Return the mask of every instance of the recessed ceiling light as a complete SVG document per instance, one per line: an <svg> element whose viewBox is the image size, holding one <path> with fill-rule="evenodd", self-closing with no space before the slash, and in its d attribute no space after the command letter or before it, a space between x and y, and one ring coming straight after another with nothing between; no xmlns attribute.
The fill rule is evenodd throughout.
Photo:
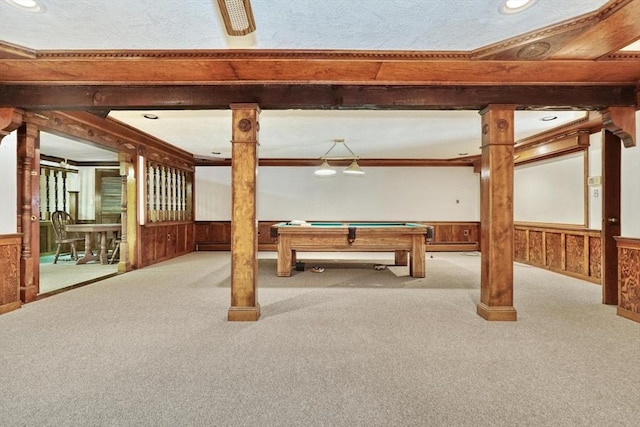
<svg viewBox="0 0 640 427"><path fill-rule="evenodd" d="M458 155L463 156L469 155L468 154L468 152L461 152L459 153L458 154Z"/></svg>
<svg viewBox="0 0 640 427"><path fill-rule="evenodd" d="M46 9L43 4L41 4L40 0L3 0L8 4L15 7L25 11L36 13L43 13Z"/></svg>
<svg viewBox="0 0 640 427"><path fill-rule="evenodd" d="M146 114L142 114L143 117L150 120L156 120L160 117L154 114L148 113L144 113Z"/></svg>
<svg viewBox="0 0 640 427"><path fill-rule="evenodd" d="M504 0L501 5L499 9L501 13L506 14L512 14L519 13L529 8L535 4L536 0Z"/></svg>
<svg viewBox="0 0 640 427"><path fill-rule="evenodd" d="M550 116L545 116L541 118L540 117L540 121L544 121L544 122L556 120L559 117L552 115Z"/></svg>

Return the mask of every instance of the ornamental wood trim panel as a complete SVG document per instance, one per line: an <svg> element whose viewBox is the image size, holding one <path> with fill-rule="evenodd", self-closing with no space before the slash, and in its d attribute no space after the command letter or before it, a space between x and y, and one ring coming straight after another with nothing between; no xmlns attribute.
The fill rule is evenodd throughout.
<svg viewBox="0 0 640 427"><path fill-rule="evenodd" d="M21 307L20 292L20 264L21 234L11 234L9 235L0 235L0 265L2 265L2 273L0 276L0 314L6 313Z"/></svg>
<svg viewBox="0 0 640 427"><path fill-rule="evenodd" d="M640 323L640 239L617 237L616 241L618 252L618 301L617 314L621 316Z"/></svg>
<svg viewBox="0 0 640 427"><path fill-rule="evenodd" d="M573 226L566 227L553 224L545 226L541 224L537 225L516 224L515 229L516 242L515 251L515 261L524 263L585 280L595 283L600 285L601 273L601 247L600 230L581 229Z"/></svg>
<svg viewBox="0 0 640 427"><path fill-rule="evenodd" d="M529 255L528 254L528 230L519 229L515 229L514 236L514 253L515 259L520 260L528 260Z"/></svg>
<svg viewBox="0 0 640 427"><path fill-rule="evenodd" d="M544 247L543 243L544 239L544 232L537 230L528 230L528 259L531 263L543 265L544 263Z"/></svg>
<svg viewBox="0 0 640 427"><path fill-rule="evenodd" d="M589 274L590 276L599 280L601 277L601 258L602 254L601 245L601 239L598 237L589 236Z"/></svg>

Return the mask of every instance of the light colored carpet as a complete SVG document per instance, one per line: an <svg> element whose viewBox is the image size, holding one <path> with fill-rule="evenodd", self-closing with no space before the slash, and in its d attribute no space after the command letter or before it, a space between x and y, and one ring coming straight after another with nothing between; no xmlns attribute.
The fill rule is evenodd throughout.
<svg viewBox="0 0 640 427"><path fill-rule="evenodd" d="M450 253L427 259L427 278L418 280L386 271L352 268L329 268L319 274L304 271L289 278L276 278L273 261L261 261L258 296L263 314L258 322L228 322L230 260L228 253L201 252L114 277L26 305L0 317L0 412L4 426L256 426L499 426L637 426L640 335L640 324L615 316L615 307L600 304L600 286L518 264L515 268L515 305L520 319L516 322L487 322L475 314L479 296L479 257Z"/></svg>
<svg viewBox="0 0 640 427"><path fill-rule="evenodd" d="M117 274L117 264L105 265L95 262L79 265L68 256L60 256L56 264L53 264L53 255L40 257L40 283L39 294L43 295L66 288L94 282L94 281Z"/></svg>

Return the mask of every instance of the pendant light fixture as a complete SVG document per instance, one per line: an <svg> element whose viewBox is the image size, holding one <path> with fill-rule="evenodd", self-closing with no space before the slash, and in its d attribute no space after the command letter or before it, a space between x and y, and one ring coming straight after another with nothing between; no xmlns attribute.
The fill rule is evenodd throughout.
<svg viewBox="0 0 640 427"><path fill-rule="evenodd" d="M336 174L336 170L331 167L328 160L351 160L351 164L342 172L348 175L355 176L360 176L365 174L357 162L358 158L353 151L349 148L344 139L334 139L333 144L325 154L321 157L322 163L319 169L314 172L316 176L331 176ZM351 155L351 156L342 157L328 156L334 149L334 148L339 145L343 146Z"/></svg>

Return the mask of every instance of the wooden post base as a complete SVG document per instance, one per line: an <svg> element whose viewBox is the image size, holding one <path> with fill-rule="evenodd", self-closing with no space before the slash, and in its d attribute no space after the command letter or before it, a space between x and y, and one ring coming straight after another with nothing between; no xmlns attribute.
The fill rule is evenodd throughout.
<svg viewBox="0 0 640 427"><path fill-rule="evenodd" d="M490 307L483 303L479 303L477 307L477 314L486 320L491 321L517 321L517 313L514 307L510 306L502 306Z"/></svg>
<svg viewBox="0 0 640 427"><path fill-rule="evenodd" d="M257 321L260 316L260 308L259 304L256 304L256 307L230 307L228 314L228 321Z"/></svg>
<svg viewBox="0 0 640 427"><path fill-rule="evenodd" d="M8 303L1 305L0 306L0 314L4 314L14 310L19 309L22 305L20 301L13 301L15 302Z"/></svg>
<svg viewBox="0 0 640 427"><path fill-rule="evenodd" d="M619 307L617 307L617 315L628 319L640 323L640 313L636 313L632 311Z"/></svg>

